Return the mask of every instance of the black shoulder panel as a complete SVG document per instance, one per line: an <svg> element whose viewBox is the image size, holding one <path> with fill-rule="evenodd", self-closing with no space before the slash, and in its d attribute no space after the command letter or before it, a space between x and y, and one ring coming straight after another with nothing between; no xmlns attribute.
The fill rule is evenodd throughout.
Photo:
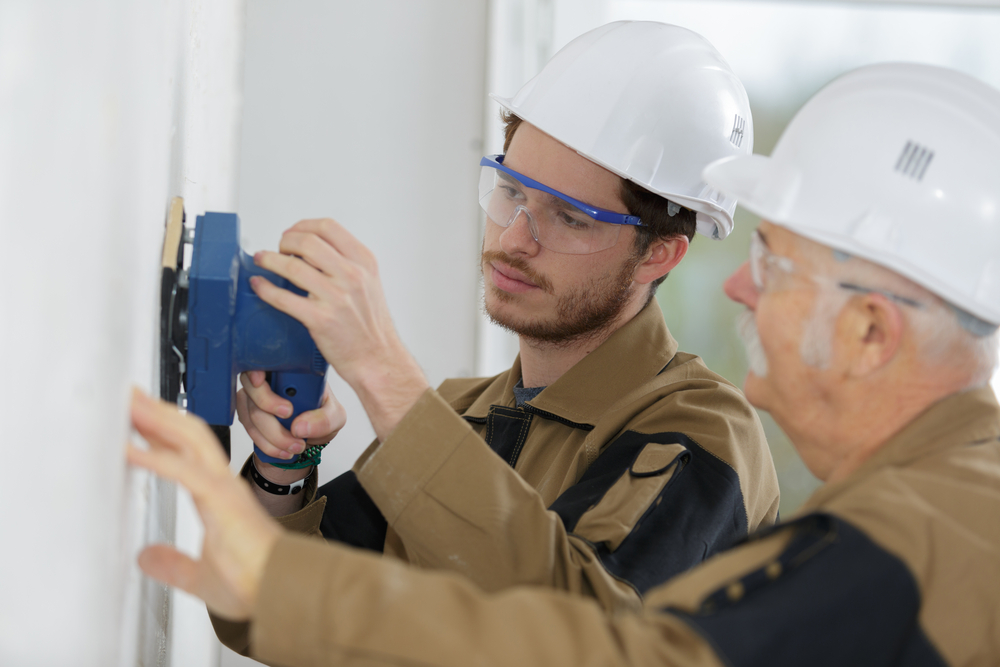
<svg viewBox="0 0 1000 667"><path fill-rule="evenodd" d="M354 471L348 471L318 488L317 497L326 496L327 500L320 526L322 533L326 539L341 542L349 545L379 552L383 551L388 524L375 504L358 481Z"/></svg>
<svg viewBox="0 0 1000 667"><path fill-rule="evenodd" d="M703 604L699 613L691 615L671 609L664 610L682 618L710 642L726 663L735 667L789 667L835 665L942 667L946 664L918 625L920 595L915 580L904 563L868 538L865 534L842 519L826 514L813 514L757 534L753 539L780 530L795 530L795 536L777 560L712 594Z"/></svg>
<svg viewBox="0 0 1000 667"><path fill-rule="evenodd" d="M690 568L747 536L748 528L745 508L738 477L734 469L684 434L675 432L644 434L629 431L623 434L603 452L589 468L579 482L561 495L549 508L560 516L568 533L572 532L583 513L598 503L615 482L628 470L647 443L682 444L689 454L679 463L680 467L625 540L613 552L604 544L594 545L607 571L629 582L641 593Z"/></svg>

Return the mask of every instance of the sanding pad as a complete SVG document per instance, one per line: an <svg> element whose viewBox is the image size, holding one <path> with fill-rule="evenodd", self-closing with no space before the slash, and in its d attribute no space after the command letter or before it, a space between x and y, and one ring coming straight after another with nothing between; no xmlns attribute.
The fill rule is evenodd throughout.
<svg viewBox="0 0 1000 667"><path fill-rule="evenodd" d="M160 314L160 348L159 352L160 384L160 397L167 401L177 404L184 373L187 348L186 314L187 308L187 286L180 284L184 253L183 242L185 216L183 198L176 197L171 200L166 220L162 258Z"/></svg>
<svg viewBox="0 0 1000 667"><path fill-rule="evenodd" d="M180 268L183 261L183 255L181 242L183 234L185 218L183 199L179 197L174 197L171 202L166 221L162 261L162 268L170 268L176 271Z"/></svg>

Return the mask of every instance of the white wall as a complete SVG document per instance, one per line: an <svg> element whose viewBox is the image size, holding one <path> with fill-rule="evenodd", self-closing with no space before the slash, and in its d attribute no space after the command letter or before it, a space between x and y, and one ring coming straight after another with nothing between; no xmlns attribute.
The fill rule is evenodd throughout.
<svg viewBox="0 0 1000 667"><path fill-rule="evenodd" d="M177 518L172 490L126 469L122 452L128 434L127 403L130 384L156 392L159 259L166 208L171 195L187 196L189 212L202 207L230 208L235 205L242 11L241 0L179 0L150 3L110 0L83 3L7 0L0 4L0 239L5 253L0 268L0 348L4 349L6 375L0 417L5 425L2 446L8 464L0 490L0 536L0 665L159 665L211 665L213 650L203 629L186 638L186 617L161 587L141 579L134 564L137 548L148 539L170 539L176 518L180 535L195 543L197 528L183 512Z"/></svg>
<svg viewBox="0 0 1000 667"><path fill-rule="evenodd" d="M0 487L0 533L8 547L0 552L0 665L212 665L220 655L201 604L141 578L133 562L142 543L173 536L184 549L197 550L199 527L184 496L175 509L173 489L126 470L121 452L128 434L127 396L132 383L155 391L159 262L165 212L171 196L184 195L189 219L206 210L238 211L243 216L246 248L274 247L281 229L303 216L335 215L379 255L396 324L433 381L474 372L480 220L475 193L482 143L487 2L250 3L246 126L240 135L243 13L242 0L170 0L148 4L106 0L84 4L7 0L0 5L0 223L6 256L0 274L8 288L0 291L0 332L12 379L3 388L4 447L12 460L30 464L9 473ZM371 434L360 408L354 404L342 454L328 457L328 475L349 465ZM237 164L246 172L237 189ZM238 162L240 137L247 154Z"/></svg>
<svg viewBox="0 0 1000 667"><path fill-rule="evenodd" d="M275 248L283 230L305 217L333 217L348 227L377 257L390 308L403 340L435 385L447 377L472 375L475 370L475 337L478 307L480 210L477 203L478 165L483 152L482 118L485 98L486 0L381 0L365 2L318 0L247 0L245 94L239 200L244 249ZM347 386L334 377L332 386L348 411L348 426L325 452L320 479L326 480L348 468L374 435L361 406ZM233 467L242 462L251 446L240 428L233 429Z"/></svg>

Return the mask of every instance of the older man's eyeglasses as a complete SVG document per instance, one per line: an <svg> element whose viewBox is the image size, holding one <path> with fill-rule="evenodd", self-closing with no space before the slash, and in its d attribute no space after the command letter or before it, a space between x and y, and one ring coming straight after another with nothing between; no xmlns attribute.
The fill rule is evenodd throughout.
<svg viewBox="0 0 1000 667"><path fill-rule="evenodd" d="M802 271L790 258L774 254L769 248L760 233L755 230L751 235L749 259L752 280L757 291L762 294L773 284L776 274L799 275L817 283L863 293L878 293L895 302L915 308L924 308L924 303L881 289L871 288Z"/></svg>
<svg viewBox="0 0 1000 667"><path fill-rule="evenodd" d="M481 163L482 168L479 189L479 200L490 221L502 227L509 227L521 213L525 216L532 236L542 247L558 253L573 254L590 254L613 247L617 242L622 225L643 226L639 217L598 208L573 198L513 170L503 164L503 154L483 157Z"/></svg>

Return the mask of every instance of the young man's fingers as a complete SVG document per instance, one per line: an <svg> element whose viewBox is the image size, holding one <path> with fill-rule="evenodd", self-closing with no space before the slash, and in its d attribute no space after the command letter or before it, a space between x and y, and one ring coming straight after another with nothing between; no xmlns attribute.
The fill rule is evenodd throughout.
<svg viewBox="0 0 1000 667"><path fill-rule="evenodd" d="M302 258L307 264L328 276L339 276L342 268L347 260L328 243L317 234L288 230L282 236L279 246L279 251L284 254Z"/></svg>
<svg viewBox="0 0 1000 667"><path fill-rule="evenodd" d="M240 375L242 391L247 399L258 408L270 414L283 418L291 416L293 409L292 403L273 392L269 384L265 382L254 384L246 372Z"/></svg>
<svg viewBox="0 0 1000 667"><path fill-rule="evenodd" d="M251 288L264 302L308 326L313 306L307 297L300 296L289 291L278 287L266 279L260 276L256 276L250 279Z"/></svg>
<svg viewBox="0 0 1000 667"><path fill-rule="evenodd" d="M328 417L321 407L311 411L304 412L297 417L291 424L291 433L296 437L301 438L306 440L323 438L323 442L327 442L335 436L339 429L333 429L330 424Z"/></svg>
<svg viewBox="0 0 1000 667"><path fill-rule="evenodd" d="M261 443L266 441L254 424L253 420L250 417L247 405L248 402L244 391L239 391L236 397L236 408L237 418L254 444L261 448Z"/></svg>
<svg viewBox="0 0 1000 667"><path fill-rule="evenodd" d="M301 258L277 252L265 251L259 251L254 256L254 261L257 266L272 272L288 280L294 285L308 293L321 293L329 277L317 268L311 265ZM267 280L261 276L251 277L251 285Z"/></svg>
<svg viewBox="0 0 1000 667"><path fill-rule="evenodd" d="M327 386L324 392L320 407L315 410L304 412L293 421L291 431L294 436L319 442L328 442L333 439L346 423L346 413Z"/></svg>
<svg viewBox="0 0 1000 667"><path fill-rule="evenodd" d="M289 458L305 449L304 440L293 437L280 423L274 415L258 408L242 389L237 395L236 408L238 417L251 439L266 455L278 458Z"/></svg>
<svg viewBox="0 0 1000 667"><path fill-rule="evenodd" d="M249 379L250 383L253 387L258 387L265 383L266 377L266 372L259 370L251 370L241 375L241 382L244 375Z"/></svg>
<svg viewBox="0 0 1000 667"><path fill-rule="evenodd" d="M347 259L361 264L367 268L374 269L376 265L374 256L368 248L354 237L348 230L334 220L327 218L325 219L311 219L303 220L295 224L289 231L302 232L316 234Z"/></svg>
<svg viewBox="0 0 1000 667"><path fill-rule="evenodd" d="M265 454L276 458L289 459L293 456L302 452L306 447L304 439L295 437L276 420L273 416L266 413L259 413L253 418L262 442L254 441Z"/></svg>

